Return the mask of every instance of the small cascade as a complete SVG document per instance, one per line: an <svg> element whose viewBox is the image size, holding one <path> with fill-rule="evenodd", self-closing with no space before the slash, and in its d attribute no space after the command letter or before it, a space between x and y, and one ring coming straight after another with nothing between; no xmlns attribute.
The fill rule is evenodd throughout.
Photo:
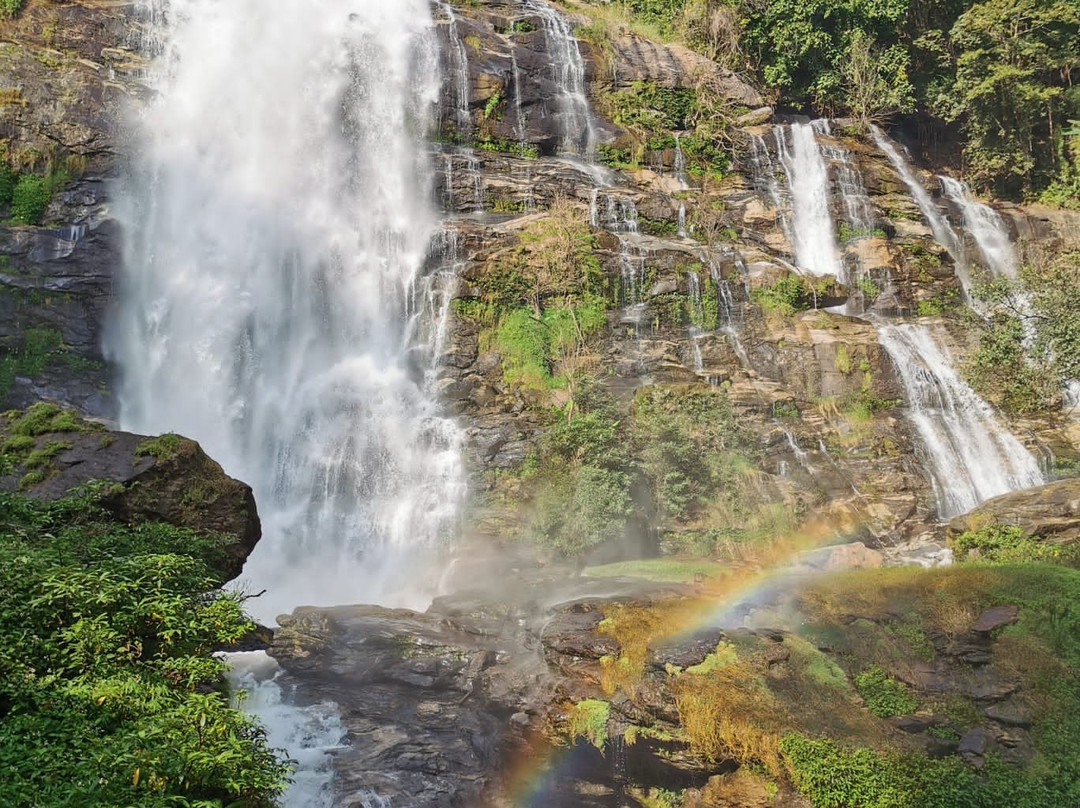
<svg viewBox="0 0 1080 808"><path fill-rule="evenodd" d="M526 127L521 102L521 77L515 50L511 47L510 52L511 56L513 99L515 112L516 134L522 153L524 153L526 144Z"/></svg>
<svg viewBox="0 0 1080 808"><path fill-rule="evenodd" d="M962 211L966 231L972 236L990 271L996 277L1016 278L1018 273L1018 260L1004 221L994 209L975 199L966 183L947 176L939 176L946 197L953 201Z"/></svg>
<svg viewBox="0 0 1080 808"><path fill-rule="evenodd" d="M929 327L912 324L878 326L879 341L890 355L907 393L908 415L918 431L929 457L933 479L938 496L938 516L943 519L967 512L987 499L1016 490L1040 485L1045 481L1039 462L1001 423L991 407L961 379Z"/></svg>
<svg viewBox="0 0 1080 808"><path fill-rule="evenodd" d="M873 234L875 215L860 172L853 163L851 153L837 145L824 145L822 149L825 156L834 168L834 174L844 207L845 219L850 229L850 238L861 238Z"/></svg>
<svg viewBox="0 0 1080 808"><path fill-rule="evenodd" d="M690 188L686 169L686 164L685 155L681 148L680 136L675 134L675 147L674 170L676 181L680 184L682 191Z"/></svg>
<svg viewBox="0 0 1080 808"><path fill-rule="evenodd" d="M475 150L463 149L452 149L443 155L444 173L443 205L445 210L451 213L484 212L487 206L487 193L484 181L483 166Z"/></svg>
<svg viewBox="0 0 1080 808"><path fill-rule="evenodd" d="M615 234L639 234L639 215L633 199L626 194L598 189L591 191L589 215L592 227L606 230Z"/></svg>
<svg viewBox="0 0 1080 808"><path fill-rule="evenodd" d="M448 71L453 87L453 97L455 101L455 124L460 135L467 136L471 129L469 70L467 52L458 28L458 20L452 6L443 0L439 0L438 7L446 17L448 28L448 46L446 53Z"/></svg>
<svg viewBox="0 0 1080 808"><path fill-rule="evenodd" d="M916 177L909 164L897 147L878 127L871 125L872 136L877 146L886 156L904 182L937 240L950 253L962 273L964 264L964 259L962 241L947 220L943 212L933 200L927 190Z"/></svg>
<svg viewBox="0 0 1080 808"><path fill-rule="evenodd" d="M413 352L418 366L423 369L424 387L435 396L434 387L450 335L450 310L459 282L460 274L467 264L461 249L460 231L452 228L443 228L432 240L429 250L429 261L436 268L419 279L411 297L412 301L404 337L404 349Z"/></svg>
<svg viewBox="0 0 1080 808"><path fill-rule="evenodd" d="M677 234L679 238L688 238L686 222L686 209L685 204L680 204L678 216Z"/></svg>
<svg viewBox="0 0 1080 808"><path fill-rule="evenodd" d="M284 749L288 757L296 762L292 784L283 799L282 808L330 808L334 805L332 757L335 750L343 747L346 734L339 717L332 704L318 704L302 707L290 704L276 679L281 670L275 661L264 652L228 654L230 685L233 691L244 694L240 705L266 728L268 745L275 749Z"/></svg>
<svg viewBox="0 0 1080 808"><path fill-rule="evenodd" d="M786 175L791 207L791 235L796 262L801 269L818 276L831 276L842 280L843 274L830 207L830 190L827 168L822 151L818 144L815 125L810 123L795 123L787 126L774 126L778 155Z"/></svg>
<svg viewBox="0 0 1080 808"><path fill-rule="evenodd" d="M586 91L584 62L568 21L561 15L559 11L542 0L525 0L525 7L542 20L552 77L559 91L557 116L562 134L561 151L567 154L582 157L589 160L593 157L597 139L594 122Z"/></svg>
<svg viewBox="0 0 1080 808"><path fill-rule="evenodd" d="M814 469L810 463L808 453L802 449L793 433L789 430L784 430L785 437L790 448L800 466L808 472L813 473Z"/></svg>

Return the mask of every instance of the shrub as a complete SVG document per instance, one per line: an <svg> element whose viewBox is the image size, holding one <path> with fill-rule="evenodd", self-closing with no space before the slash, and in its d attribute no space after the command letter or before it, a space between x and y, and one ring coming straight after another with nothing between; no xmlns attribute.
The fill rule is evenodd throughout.
<svg viewBox="0 0 1080 808"><path fill-rule="evenodd" d="M1047 562L1070 562L1080 559L1080 549L1070 545L1061 545L1038 540L1018 526L998 525L989 525L973 531L965 531L953 541L953 548L958 559L962 560L974 555L986 561L998 563L1017 563L1038 561Z"/></svg>
<svg viewBox="0 0 1080 808"><path fill-rule="evenodd" d="M879 667L873 666L854 677L854 686L866 703L867 708L873 715L883 718L912 714L918 706L918 699L900 682L890 677Z"/></svg>
<svg viewBox="0 0 1080 808"><path fill-rule="evenodd" d="M789 317L799 311L806 310L813 307L813 298L809 293L802 280L794 275L786 275L771 285L756 289L751 292L751 299L760 306L767 316Z"/></svg>
<svg viewBox="0 0 1080 808"><path fill-rule="evenodd" d="M5 806L134 805L142 806L239 804L269 808L284 786L286 770L267 747L263 731L232 705L222 687L224 665L213 652L232 645L251 629L238 595L216 592L222 581L202 554L216 540L166 525L148 525L134 529L111 522L91 494L47 504L4 493L0 497L0 707L0 756Z"/></svg>
<svg viewBox="0 0 1080 808"><path fill-rule="evenodd" d="M611 705L606 701L591 699L585 699L570 708L567 715L567 729L571 742L582 736L599 749L603 749L607 738L607 723L609 718Z"/></svg>
<svg viewBox="0 0 1080 808"><path fill-rule="evenodd" d="M51 193L45 177L32 174L24 174L19 177L12 194L11 211L12 220L21 224L39 224L51 197Z"/></svg>

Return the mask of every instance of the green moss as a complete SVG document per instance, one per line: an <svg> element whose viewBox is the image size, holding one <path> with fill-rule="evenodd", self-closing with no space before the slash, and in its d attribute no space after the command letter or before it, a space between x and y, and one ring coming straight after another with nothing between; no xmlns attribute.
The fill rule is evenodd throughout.
<svg viewBox="0 0 1080 808"><path fill-rule="evenodd" d="M9 419L8 430L11 435L35 437L46 433L85 432L101 429L99 425L83 421L71 411L63 409L55 404L40 402L22 412L14 411L6 414Z"/></svg>
<svg viewBox="0 0 1080 808"><path fill-rule="evenodd" d="M738 661L738 655L735 646L722 640L718 645L716 651L707 655L701 663L686 668L685 673L695 675L706 675Z"/></svg>

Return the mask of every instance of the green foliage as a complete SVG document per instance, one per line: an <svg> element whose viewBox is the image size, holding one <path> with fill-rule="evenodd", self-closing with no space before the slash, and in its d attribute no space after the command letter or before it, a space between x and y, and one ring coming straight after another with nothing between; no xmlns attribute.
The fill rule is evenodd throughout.
<svg viewBox="0 0 1080 808"><path fill-rule="evenodd" d="M589 379L583 379L577 391L577 402L568 418L563 416L551 427L538 449L527 461L525 475L531 497L532 515L525 532L526 538L539 545L552 548L566 555L574 555L601 544L621 540L637 510L631 495L635 473L620 427L609 401Z"/></svg>
<svg viewBox="0 0 1080 808"><path fill-rule="evenodd" d="M0 399L10 391L16 377L21 376L36 378L49 367L72 356L64 345L61 333L51 329L42 329L30 328L23 333L21 345L0 358Z"/></svg>
<svg viewBox="0 0 1080 808"><path fill-rule="evenodd" d="M577 306L553 306L543 311L539 317L529 308L516 308L503 317L494 333L494 344L502 358L504 377L508 384L541 391L567 387L568 379L565 374L553 373L553 368L581 347L586 340L606 324L606 307L603 301L593 298L587 303Z"/></svg>
<svg viewBox="0 0 1080 808"><path fill-rule="evenodd" d="M51 172L47 175L25 174L20 175L12 190L11 203L11 220L18 224L35 225L40 224L45 210L53 195L68 179L66 172Z"/></svg>
<svg viewBox="0 0 1080 808"><path fill-rule="evenodd" d="M610 98L613 109L613 120L622 126L635 127L646 132L654 132L658 130L682 130L690 128L689 124L697 102L696 91L692 88L663 88L651 82L634 82L631 88L612 94ZM668 134L668 142L654 143L652 149L674 148L674 139Z"/></svg>
<svg viewBox="0 0 1080 808"><path fill-rule="evenodd" d="M635 402L634 417L634 444L662 520L680 520L688 518L718 495L735 496L741 468L754 452L753 440L738 424L726 393L722 390L708 389L673 390L655 387L644 389Z"/></svg>
<svg viewBox="0 0 1080 808"><path fill-rule="evenodd" d="M978 288L975 294L989 311L988 316L975 324L980 330L979 347L964 363L963 372L974 389L993 403L1011 412L1025 414L1040 412L1055 405L1060 387L1080 377L1080 252L1057 253L1041 245L1023 245L1026 258L1019 280L999 279Z"/></svg>
<svg viewBox="0 0 1080 808"><path fill-rule="evenodd" d="M799 311L806 310L813 307L813 298L802 279L795 275L786 275L773 284L755 289L751 293L751 299L760 306L767 316L789 317Z"/></svg>
<svg viewBox="0 0 1080 808"><path fill-rule="evenodd" d="M987 0L967 6L950 31L951 44L958 52L955 62L956 80L947 98L937 108L948 121L962 121L967 139L965 158L968 175L977 186L994 187L1002 193L1028 191L1047 184L1040 176L1053 180L1053 152L1035 145L1054 131L1054 121L1076 112L1078 99L1064 80L1064 72L1077 65L1077 55L1080 51L1080 7L1073 3L1050 0Z"/></svg>
<svg viewBox="0 0 1080 808"><path fill-rule="evenodd" d="M181 436L170 433L141 442L136 448L134 454L138 456L147 456L152 457L159 461L168 461L175 457L180 451L183 446L184 440Z"/></svg>
<svg viewBox="0 0 1080 808"><path fill-rule="evenodd" d="M571 707L567 713L567 731L572 742L582 736L599 749L603 749L607 739L607 724L610 714L611 704L605 701L592 699L585 699Z"/></svg>
<svg viewBox="0 0 1080 808"><path fill-rule="evenodd" d="M1080 560L1080 549L1072 545L1061 545L1036 539L1018 526L1002 525L988 525L977 530L964 532L954 540L953 547L958 559L963 560L972 555L989 562L1000 563L1047 562L1066 563L1075 563Z"/></svg>
<svg viewBox="0 0 1080 808"><path fill-rule="evenodd" d="M160 524L130 528L110 522L92 494L48 504L4 493L0 497L0 757L5 806L134 805L163 808L167 805L272 806L287 772L266 746L264 732L231 705L221 687L224 664L213 656L214 649L231 646L250 630L239 595L216 592L221 581L207 561L217 540Z"/></svg>
<svg viewBox="0 0 1080 808"><path fill-rule="evenodd" d="M890 677L879 667L873 666L853 677L855 688L866 703L867 708L873 715L884 718L912 714L918 706L918 699L900 682Z"/></svg>
<svg viewBox="0 0 1080 808"><path fill-rule="evenodd" d="M18 173L13 170L7 163L0 159L0 209L6 208L10 206L14 192L15 187L18 181ZM4 1L0 0L0 4Z"/></svg>
<svg viewBox="0 0 1080 808"><path fill-rule="evenodd" d="M12 18L16 16L23 6L24 0L0 0L0 18Z"/></svg>

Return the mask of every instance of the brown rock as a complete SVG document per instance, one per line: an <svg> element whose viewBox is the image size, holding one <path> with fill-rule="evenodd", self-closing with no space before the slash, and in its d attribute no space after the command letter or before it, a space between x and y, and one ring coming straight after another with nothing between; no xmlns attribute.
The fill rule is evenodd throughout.
<svg viewBox="0 0 1080 808"><path fill-rule="evenodd" d="M956 517L949 523L948 534L950 539L954 539L962 533L991 525L1018 526L1033 536L1054 542L1072 542L1080 539L1080 479L1074 478L1051 483L1047 485L1015 492L991 499L967 514Z"/></svg>
<svg viewBox="0 0 1080 808"><path fill-rule="evenodd" d="M1017 606L1000 606L987 609L977 618L971 628L974 633L988 634L1007 625L1014 623L1017 619L1019 610Z"/></svg>

